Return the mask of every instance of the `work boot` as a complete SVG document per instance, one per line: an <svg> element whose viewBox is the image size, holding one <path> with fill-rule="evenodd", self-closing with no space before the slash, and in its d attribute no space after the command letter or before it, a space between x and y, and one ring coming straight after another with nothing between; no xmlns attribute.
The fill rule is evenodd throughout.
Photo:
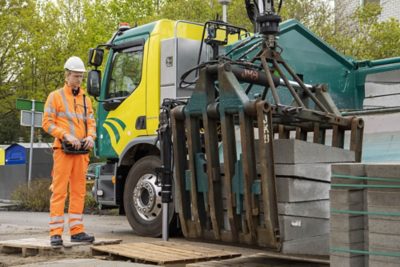
<svg viewBox="0 0 400 267"><path fill-rule="evenodd" d="M61 236L59 235L54 235L50 237L50 242L51 246L61 246L63 245L63 241Z"/></svg>
<svg viewBox="0 0 400 267"><path fill-rule="evenodd" d="M84 232L82 232L71 236L71 242L90 242L90 243L94 241L95 239L95 237Z"/></svg>

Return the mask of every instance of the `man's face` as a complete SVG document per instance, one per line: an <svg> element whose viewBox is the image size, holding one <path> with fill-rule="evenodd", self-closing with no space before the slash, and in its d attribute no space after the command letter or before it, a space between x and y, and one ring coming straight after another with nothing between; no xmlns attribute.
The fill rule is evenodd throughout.
<svg viewBox="0 0 400 267"><path fill-rule="evenodd" d="M83 80L84 74L83 72L76 72L72 71L67 75L66 82L67 80L67 85L73 88L80 87L81 84Z"/></svg>

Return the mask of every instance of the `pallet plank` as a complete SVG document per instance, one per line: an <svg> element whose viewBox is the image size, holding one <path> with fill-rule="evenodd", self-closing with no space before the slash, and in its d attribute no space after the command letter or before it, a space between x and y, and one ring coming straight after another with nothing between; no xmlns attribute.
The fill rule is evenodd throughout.
<svg viewBox="0 0 400 267"><path fill-rule="evenodd" d="M186 263L204 261L214 259L223 259L241 256L239 253L233 253L228 251L206 248L195 245L184 244L175 242L171 242L159 241L161 242L141 243L131 243L115 245L93 246L91 248L93 255L102 255L120 256L131 259L136 262L144 262L158 264L169 264Z"/></svg>
<svg viewBox="0 0 400 267"><path fill-rule="evenodd" d="M119 239L100 239L96 241L92 244L88 243L73 243L68 240L64 239L64 245L55 247L50 245L50 242L48 238L25 238L27 239L8 240L0 241L0 252L7 254L21 254L22 257L26 257L41 254L41 255L48 254L53 252L57 252L61 253L70 250L74 247L88 245L92 245L96 246L104 244L117 244L123 241Z"/></svg>
<svg viewBox="0 0 400 267"><path fill-rule="evenodd" d="M2 246L1 248L1 252L7 254L12 254L21 253L22 251L22 249L20 248L6 246Z"/></svg>
<svg viewBox="0 0 400 267"><path fill-rule="evenodd" d="M182 255L178 255L155 250L153 246L148 246L147 248L136 246L133 248L125 244L122 246L105 246L101 247L102 250L107 252L112 255L114 254L120 256L128 257L129 258L134 258L143 261L157 262L161 263L170 261L178 259L182 259ZM132 255L132 250L134 250L134 255ZM157 253L154 252L157 251Z"/></svg>
<svg viewBox="0 0 400 267"><path fill-rule="evenodd" d="M188 250L183 251L184 248L178 248L171 246L172 247L162 246L155 246L155 251L161 251L165 250L167 254L173 253L176 255L181 255L185 257L192 255L193 256L198 256L202 257L204 254L206 252L210 252L209 251L205 251L205 252L199 251ZM218 252L214 252L215 255L215 253L218 254ZM213 253L208 253L209 255Z"/></svg>

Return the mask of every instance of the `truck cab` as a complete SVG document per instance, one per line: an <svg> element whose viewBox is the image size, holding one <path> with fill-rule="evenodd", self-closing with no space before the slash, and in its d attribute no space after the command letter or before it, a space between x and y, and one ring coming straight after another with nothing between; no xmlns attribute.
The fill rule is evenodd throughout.
<svg viewBox="0 0 400 267"><path fill-rule="evenodd" d="M121 26L110 41L90 51L89 64L96 68L88 73L88 92L98 100L99 104L97 108L97 134L95 155L107 161L105 165L99 165L96 174L94 194L99 204L104 207L120 207L120 211L125 213L132 228L138 234L148 236L158 236L161 232L161 203L160 188L157 183L157 176L154 170L161 165L157 134L160 104L164 98L184 98L190 96L192 90L192 86L184 87L179 84L181 75L187 70L198 65L200 47L203 31L203 25L182 21L162 20L131 29L125 25ZM109 50L103 73L97 68L102 65L104 49ZM207 49L203 49L202 58L208 58ZM170 209L173 214L173 202ZM189 76L189 80L195 77Z"/></svg>

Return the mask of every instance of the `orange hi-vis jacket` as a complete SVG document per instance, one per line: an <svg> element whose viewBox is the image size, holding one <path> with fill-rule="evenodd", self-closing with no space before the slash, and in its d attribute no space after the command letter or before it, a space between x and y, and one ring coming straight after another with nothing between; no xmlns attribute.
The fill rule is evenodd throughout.
<svg viewBox="0 0 400 267"><path fill-rule="evenodd" d="M53 146L55 148L60 148L61 146L60 140L63 139L64 134L68 133L74 136L80 140L86 137L84 118L84 90L81 88L76 96L72 95L72 90L66 83L63 88L57 90L50 93L45 104L44 117L43 116L42 126L44 130L55 138ZM92 104L89 97L85 96L86 108L87 136L92 136L94 141L96 137L96 123L94 119Z"/></svg>

